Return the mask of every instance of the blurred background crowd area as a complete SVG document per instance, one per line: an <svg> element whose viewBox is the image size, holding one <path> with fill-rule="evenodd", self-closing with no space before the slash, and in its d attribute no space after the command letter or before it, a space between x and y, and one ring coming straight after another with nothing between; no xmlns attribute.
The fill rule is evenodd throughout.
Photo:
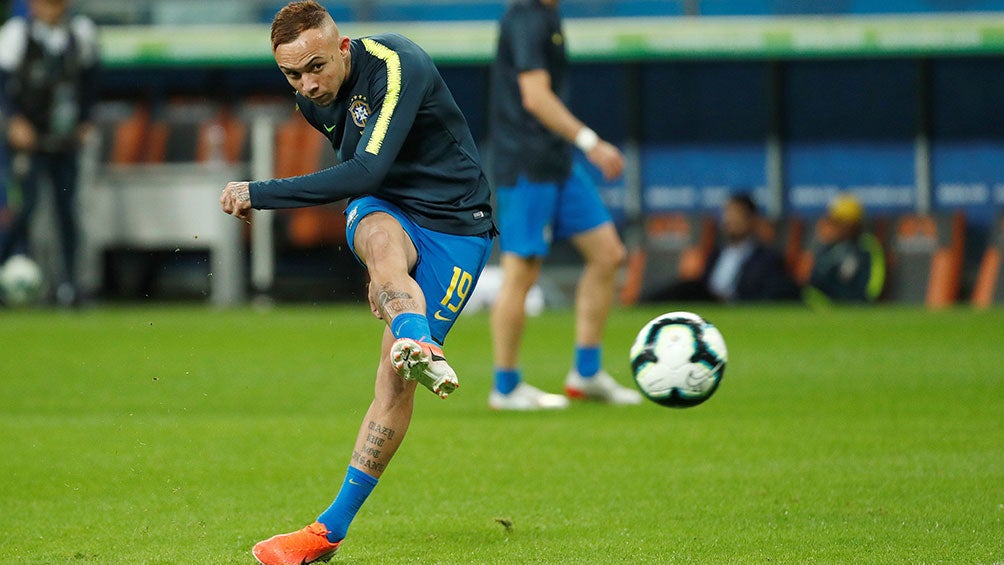
<svg viewBox="0 0 1004 565"><path fill-rule="evenodd" d="M1001 301L1000 282L1001 213L1004 203L1004 0L561 0L571 58L569 107L596 131L624 149L629 167L623 178L599 185L632 255L623 277L622 302L638 302L646 290L697 273L717 240L720 209L730 194L752 193L766 216L762 236L783 255L793 277L804 283L825 204L838 193L854 193L865 207L865 224L885 246L890 269L883 300L938 305ZM83 156L81 277L87 294L108 298L213 299L230 303L257 294L292 300L362 299L363 275L344 245L342 204L265 214L252 226L238 226L213 206L226 179L300 175L336 163L332 149L294 111L290 88L270 57L267 25L284 2L273 0L75 0L74 10L98 22L103 56L96 134ZM488 70L494 47L495 22L505 8L504 0L362 0L324 3L349 37L394 30L410 36L431 52L482 146L488 140ZM542 280L549 303L561 305L574 281L578 260L571 248L556 246ZM35 228L33 243L43 261L55 243L44 226ZM17 203L0 193L0 234ZM135 195L155 193L156 219ZM24 13L23 0L8 4L8 13ZM237 254L214 259L227 246L240 248ZM997 270L987 273L988 253L996 257Z"/></svg>
<svg viewBox="0 0 1004 565"><path fill-rule="evenodd" d="M723 16L896 14L1000 10L1004 4L994 0L562 0L562 14L568 18L679 16ZM79 10L90 15L97 23L108 25L230 24L241 23L270 23L273 16L286 3L281 0L137 0L123 2L116 0L76 0ZM322 2L336 21L495 20L501 17L507 0L347 0Z"/></svg>

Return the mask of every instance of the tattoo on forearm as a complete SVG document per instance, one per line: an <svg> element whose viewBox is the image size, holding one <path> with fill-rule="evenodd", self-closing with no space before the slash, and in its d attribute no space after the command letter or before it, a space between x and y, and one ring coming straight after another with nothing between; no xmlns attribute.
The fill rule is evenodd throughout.
<svg viewBox="0 0 1004 565"><path fill-rule="evenodd" d="M391 283L384 283L377 292L375 303L383 316L388 319L401 312L418 310L418 303L408 292L395 289Z"/></svg>

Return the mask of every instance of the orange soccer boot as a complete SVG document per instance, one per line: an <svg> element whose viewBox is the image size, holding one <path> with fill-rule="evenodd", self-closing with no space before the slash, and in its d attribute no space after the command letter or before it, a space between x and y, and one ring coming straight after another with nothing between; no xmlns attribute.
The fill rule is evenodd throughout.
<svg viewBox="0 0 1004 565"><path fill-rule="evenodd" d="M327 562L337 551L342 541L332 543L327 540L328 529L320 522L315 522L302 529L292 533L277 535L258 543L253 547L252 552L257 561L265 565L301 565L319 562Z"/></svg>

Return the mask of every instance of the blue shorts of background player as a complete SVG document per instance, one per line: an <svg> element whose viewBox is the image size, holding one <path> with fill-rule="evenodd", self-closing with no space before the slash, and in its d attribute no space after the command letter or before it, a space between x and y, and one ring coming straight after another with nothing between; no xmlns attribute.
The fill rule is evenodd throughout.
<svg viewBox="0 0 1004 565"><path fill-rule="evenodd" d="M521 176L514 187L501 187L496 191L497 203L497 216L500 228L500 250L505 253L511 253L525 258L546 256L553 241L560 241L595 228L612 220L595 184L581 165L575 163L569 177L563 182L532 182Z"/></svg>
<svg viewBox="0 0 1004 565"><path fill-rule="evenodd" d="M489 407L501 410L561 409L568 406L568 398L597 400L613 404L638 404L642 399L637 392L616 382L602 367L602 334L613 298L617 273L626 253L594 181L580 165L573 165L570 176L562 182L533 182L521 176L512 187L501 187L496 191L503 283L492 308L491 320L494 350L494 386L489 398ZM546 393L524 382L518 362L518 350L525 322L524 303L529 289L539 278L544 260L553 241L568 239L584 258L584 266L575 290L574 363L565 380L565 396Z"/></svg>
<svg viewBox="0 0 1004 565"><path fill-rule="evenodd" d="M384 212L395 218L415 245L418 255L418 259L411 274L422 290L426 304L426 314L433 339L441 345L467 302L491 254L492 240L487 234L480 236L467 236L448 234L427 229L416 224L396 205L376 197L368 196L352 200L345 212L347 218L346 233L350 248L358 260L354 246L355 230L363 217L376 212Z"/></svg>

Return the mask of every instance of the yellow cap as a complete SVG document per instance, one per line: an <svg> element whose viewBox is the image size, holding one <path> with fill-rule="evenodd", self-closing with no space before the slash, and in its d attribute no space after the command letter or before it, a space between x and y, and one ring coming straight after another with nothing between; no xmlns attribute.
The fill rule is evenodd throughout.
<svg viewBox="0 0 1004 565"><path fill-rule="evenodd" d="M833 220L850 224L861 223L864 213L863 208L859 200L853 194L847 193L841 193L834 197L830 202L828 206L828 216Z"/></svg>

